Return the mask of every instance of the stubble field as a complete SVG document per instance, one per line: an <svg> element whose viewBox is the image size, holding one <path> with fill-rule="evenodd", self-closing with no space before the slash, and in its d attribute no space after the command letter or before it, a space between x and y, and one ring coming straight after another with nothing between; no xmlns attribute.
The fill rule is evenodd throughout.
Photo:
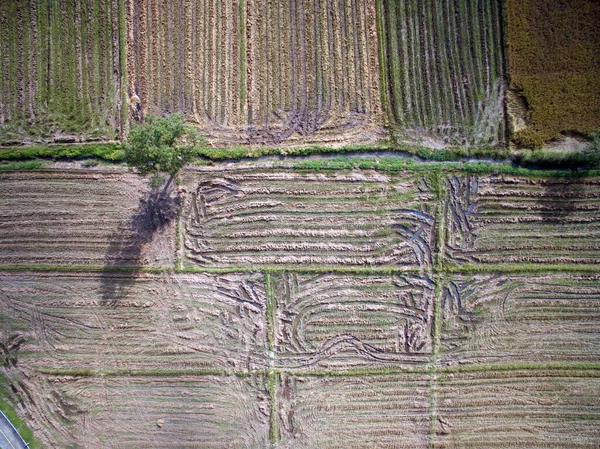
<svg viewBox="0 0 600 449"><path fill-rule="evenodd" d="M181 213L175 223L141 239L134 217L143 215L144 181L119 169L71 170L1 174L3 196L2 223L6 230L0 279L0 323L4 379L12 402L46 447L189 447L284 448L509 447L595 447L600 411L598 380L600 278L595 266L600 256L597 240L599 187L597 178L563 180L420 170L387 173L365 170L313 172L231 165L189 168L180 176ZM51 220L70 210L72 220ZM11 202L28 203L28 208L9 207ZM41 240L44 231L57 237ZM85 247L86 236L97 236Z"/></svg>

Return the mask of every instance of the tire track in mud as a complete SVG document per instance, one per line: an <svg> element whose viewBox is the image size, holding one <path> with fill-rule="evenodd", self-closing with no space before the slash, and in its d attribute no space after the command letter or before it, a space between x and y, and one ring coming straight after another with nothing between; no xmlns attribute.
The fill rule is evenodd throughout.
<svg viewBox="0 0 600 449"><path fill-rule="evenodd" d="M597 240L600 235L600 216L599 212L600 188L599 180L534 180L516 177L474 177L467 175L453 178L448 181L448 197L445 207L449 238L446 253L447 258L456 263L496 264L501 263L572 264L596 264L600 257L600 247Z"/></svg>
<svg viewBox="0 0 600 449"><path fill-rule="evenodd" d="M431 248L434 244L435 212L431 194L427 189L414 197L406 191L422 181L418 178L398 179L398 184L389 179L380 184L376 179L343 177L326 182L318 177L280 173L232 173L215 175L207 180L192 178L182 216L183 243L187 260L200 266L225 266L287 264L316 265L343 265L398 266L426 270L432 267ZM396 209L399 200L408 208L414 205L415 209ZM373 214L378 217L374 222Z"/></svg>

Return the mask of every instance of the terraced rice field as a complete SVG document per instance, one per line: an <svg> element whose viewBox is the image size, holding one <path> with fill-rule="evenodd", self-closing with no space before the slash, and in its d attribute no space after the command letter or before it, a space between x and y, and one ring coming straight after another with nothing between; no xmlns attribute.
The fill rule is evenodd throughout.
<svg viewBox="0 0 600 449"><path fill-rule="evenodd" d="M380 24L383 73L386 101L391 121L395 124L400 138L441 140L457 144L480 145L506 142L506 128L503 102L505 86L502 34L502 6L501 1L476 0L442 1L436 0L412 1L378 0Z"/></svg>
<svg viewBox="0 0 600 449"><path fill-rule="evenodd" d="M595 177L556 181L503 175L471 175L418 169L394 173L355 170L320 173L231 164L214 167L193 167L182 173L178 188L182 197L180 219L139 244L136 259L105 259L113 239L120 245L138 211L145 183L120 169L17 172L0 176L0 190L7 207L0 209L1 222L12 233L0 254L7 257L0 271L0 353L4 390L45 447L186 447L279 448L514 447L595 447L599 438L600 271L596 270L599 181ZM66 209L77 213L72 224L84 234L98 227L103 237L93 246L60 259L60 225L47 219ZM57 236L45 259L36 260L33 229L45 229ZM533 238L549 229L573 244L551 247L554 237ZM516 229L529 241L525 244L509 232ZM16 202L29 204L28 215L18 210Z"/></svg>
<svg viewBox="0 0 600 449"><path fill-rule="evenodd" d="M120 2L116 0L83 0L75 2L8 0L1 3L0 15L0 144L13 143L31 139L71 141L93 139L115 139L122 127L123 92L122 81L126 70L121 60L124 51L120 27Z"/></svg>

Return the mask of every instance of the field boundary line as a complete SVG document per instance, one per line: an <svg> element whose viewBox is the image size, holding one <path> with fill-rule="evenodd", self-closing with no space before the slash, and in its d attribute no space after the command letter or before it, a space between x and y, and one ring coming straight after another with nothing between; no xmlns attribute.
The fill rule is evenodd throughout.
<svg viewBox="0 0 600 449"><path fill-rule="evenodd" d="M290 272L304 274L327 273L337 274L378 275L386 274L415 275L423 274L423 270L415 267L399 267L395 266L371 267L307 266L303 267L283 266L257 266L205 267L187 267L183 268L169 267L109 266L26 265L0 265L0 272L38 272L109 273L161 273L206 274L261 273L272 274ZM524 274L564 273L575 274L600 274L600 264L582 264L558 265L524 264L505 265L501 264L492 264L485 266L463 265L452 265L441 268L434 268L430 270L425 270L426 274L470 274L485 273Z"/></svg>

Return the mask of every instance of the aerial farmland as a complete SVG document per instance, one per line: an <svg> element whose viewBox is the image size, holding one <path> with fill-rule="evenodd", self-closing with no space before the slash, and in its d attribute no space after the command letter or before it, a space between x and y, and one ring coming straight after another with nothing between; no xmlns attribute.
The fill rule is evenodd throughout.
<svg viewBox="0 0 600 449"><path fill-rule="evenodd" d="M595 448L600 440L600 8L593 0L567 2L499 0L80 0L76 1L4 0L0 8L0 407L24 441L7 439L7 447L54 448L361 449L432 448ZM158 117L177 117L198 135L182 168L144 171L130 161L134 141ZM190 143L183 137L162 145L170 150Z"/></svg>

